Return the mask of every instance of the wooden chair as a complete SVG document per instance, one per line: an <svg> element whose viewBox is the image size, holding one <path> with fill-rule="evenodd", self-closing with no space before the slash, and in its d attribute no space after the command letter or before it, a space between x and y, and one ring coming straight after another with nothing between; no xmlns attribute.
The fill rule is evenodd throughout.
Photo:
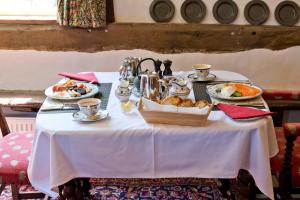
<svg viewBox="0 0 300 200"><path fill-rule="evenodd" d="M300 136L300 123L285 123L282 128L281 128L276 131L279 148L279 154L275 156L275 157L271 159L271 165L272 173L278 178L279 184L278 192L282 199L291 199L290 193L299 193L300 183L300 170L299 172L300 164L300 148L299 141L295 142L298 136Z"/></svg>
<svg viewBox="0 0 300 200"><path fill-rule="evenodd" d="M38 192L19 192L19 186L23 184L29 184L27 173L28 162L30 157L32 145L33 134L29 132L18 132L10 133L10 131L0 105L0 126L3 137L0 140L0 195L4 191L6 185L11 184L12 198L13 200L24 199L32 199L43 198L46 196L42 193Z"/></svg>
<svg viewBox="0 0 300 200"><path fill-rule="evenodd" d="M300 133L300 119L298 123L291 123L287 121L285 122L283 121L284 117L284 112L288 110L300 110L300 91L296 90L265 90L263 96L267 102L271 110L277 112L278 114L274 119L276 134L277 139L279 148L279 152L276 156L271 159L271 166L272 174L277 178L279 186L277 191L275 190L277 192L281 199L291 199L290 193L299 193L300 185L300 141L296 140Z"/></svg>

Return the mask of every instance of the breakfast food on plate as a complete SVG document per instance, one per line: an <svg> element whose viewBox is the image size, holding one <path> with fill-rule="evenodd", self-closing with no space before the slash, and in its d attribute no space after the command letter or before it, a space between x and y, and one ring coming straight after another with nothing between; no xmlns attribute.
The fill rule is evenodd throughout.
<svg viewBox="0 0 300 200"><path fill-rule="evenodd" d="M260 90L254 87L249 86L249 85L238 83L227 83L229 84L224 84L224 86L221 90L221 95L225 97L236 97L251 96L255 96L260 93Z"/></svg>
<svg viewBox="0 0 300 200"><path fill-rule="evenodd" d="M162 102L159 102L164 105L175 105L175 106L179 105L182 101L183 100L179 97L175 96L169 96L164 99L160 101Z"/></svg>
<svg viewBox="0 0 300 200"><path fill-rule="evenodd" d="M233 86L225 86L225 87L221 89L221 95L225 97L230 97L236 90L237 89Z"/></svg>
<svg viewBox="0 0 300 200"><path fill-rule="evenodd" d="M196 107L202 108L208 105L209 104L207 100L197 100L194 105Z"/></svg>
<svg viewBox="0 0 300 200"><path fill-rule="evenodd" d="M194 105L193 101L190 99L183 99L181 103L178 104L179 107L193 107Z"/></svg>
<svg viewBox="0 0 300 200"><path fill-rule="evenodd" d="M76 83L76 82L72 80L69 80L63 83L54 85L52 88L53 96L68 97L79 97L82 95L84 95L89 93L93 90L85 85L86 84L80 83Z"/></svg>

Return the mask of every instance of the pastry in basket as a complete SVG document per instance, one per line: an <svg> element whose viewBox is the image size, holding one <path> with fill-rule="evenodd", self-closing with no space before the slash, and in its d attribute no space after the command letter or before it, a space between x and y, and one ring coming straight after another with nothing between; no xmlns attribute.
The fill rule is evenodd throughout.
<svg viewBox="0 0 300 200"><path fill-rule="evenodd" d="M193 107L194 105L193 101L190 99L183 99L181 103L178 104L179 107Z"/></svg>
<svg viewBox="0 0 300 200"><path fill-rule="evenodd" d="M202 108L208 105L209 104L208 101L204 100L197 100L194 105L196 107Z"/></svg>
<svg viewBox="0 0 300 200"><path fill-rule="evenodd" d="M179 105L182 101L183 100L179 97L175 96L169 96L162 100L161 101L160 103L164 105L175 105L175 106Z"/></svg>

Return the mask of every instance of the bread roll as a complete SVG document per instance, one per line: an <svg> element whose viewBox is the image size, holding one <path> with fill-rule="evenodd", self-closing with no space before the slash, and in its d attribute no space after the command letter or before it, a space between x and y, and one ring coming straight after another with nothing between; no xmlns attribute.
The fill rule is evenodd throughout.
<svg viewBox="0 0 300 200"><path fill-rule="evenodd" d="M183 99L181 103L177 105L180 107L193 107L194 105L193 101L189 99Z"/></svg>
<svg viewBox="0 0 300 200"><path fill-rule="evenodd" d="M174 96L171 96L167 97L161 101L161 104L166 105L173 105L177 106L178 105L182 102L182 99L180 97Z"/></svg>
<svg viewBox="0 0 300 200"><path fill-rule="evenodd" d="M208 101L204 100L197 100L194 105L196 107L202 108L208 105Z"/></svg>

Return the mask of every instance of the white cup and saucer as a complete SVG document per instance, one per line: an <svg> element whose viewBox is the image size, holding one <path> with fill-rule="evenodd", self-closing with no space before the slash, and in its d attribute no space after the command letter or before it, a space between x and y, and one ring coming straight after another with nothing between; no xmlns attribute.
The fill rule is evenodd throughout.
<svg viewBox="0 0 300 200"><path fill-rule="evenodd" d="M169 93L174 96L179 96L184 98L188 96L190 92L190 88L187 85L187 81L183 80L176 80L178 81L173 81L171 86L169 90Z"/></svg>
<svg viewBox="0 0 300 200"><path fill-rule="evenodd" d="M92 121L96 121L107 118L108 116L108 112L105 110L101 110L101 100L97 98L87 98L85 99L79 100L77 103L79 107L80 110L77 112L73 113L73 116L74 120L79 121L88 121L88 122Z"/></svg>
<svg viewBox="0 0 300 200"><path fill-rule="evenodd" d="M188 79L189 77L190 81L198 81L202 82L211 81L215 79L216 77L217 76L211 73L210 74L210 70L212 66L208 64L197 64L192 67L194 71L195 72L189 75L188 74Z"/></svg>

